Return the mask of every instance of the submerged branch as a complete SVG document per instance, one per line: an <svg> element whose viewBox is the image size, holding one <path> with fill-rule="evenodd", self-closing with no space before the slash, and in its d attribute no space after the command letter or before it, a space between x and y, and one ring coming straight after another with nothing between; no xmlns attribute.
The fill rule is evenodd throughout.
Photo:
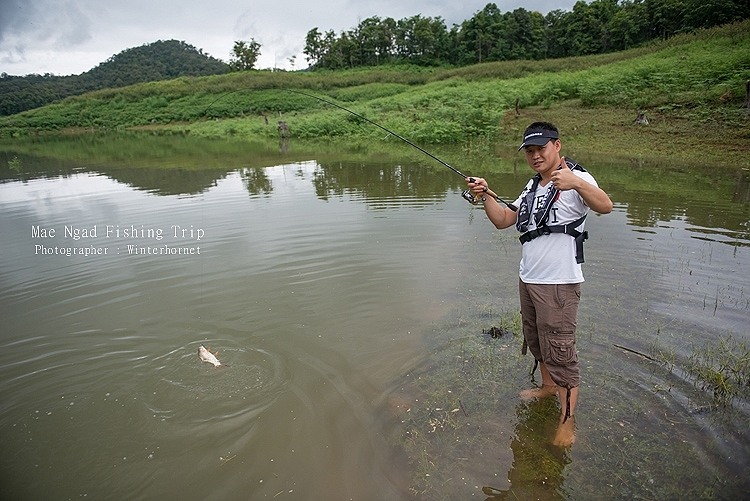
<svg viewBox="0 0 750 501"><path fill-rule="evenodd" d="M662 363L662 361L646 354L633 349L628 348L624 346L617 344L613 344L613 346L622 350L628 352L635 354L654 362Z"/></svg>

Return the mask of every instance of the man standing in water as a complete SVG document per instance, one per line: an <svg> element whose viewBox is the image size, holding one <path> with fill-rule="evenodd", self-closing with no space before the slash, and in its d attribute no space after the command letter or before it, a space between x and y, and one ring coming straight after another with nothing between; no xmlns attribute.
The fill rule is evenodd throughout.
<svg viewBox="0 0 750 501"><path fill-rule="evenodd" d="M580 372L575 343L576 319L582 281L583 241L588 237L583 228L585 217L590 209L602 214L611 212L613 205L607 194L599 188L594 178L579 165L561 155L561 145L558 129L548 122L534 122L525 130L519 151L523 150L529 165L536 173L514 203L517 212L501 204L493 197L487 195L487 181L482 178L467 178L468 187L483 200L487 217L499 230L515 225L521 234L520 239L523 245L519 276L519 291L524 339L524 354L527 346L541 370L542 386L520 392L523 399L533 399L557 395L561 405L561 416L554 443L566 447L572 445L575 439L574 418L580 380Z"/></svg>

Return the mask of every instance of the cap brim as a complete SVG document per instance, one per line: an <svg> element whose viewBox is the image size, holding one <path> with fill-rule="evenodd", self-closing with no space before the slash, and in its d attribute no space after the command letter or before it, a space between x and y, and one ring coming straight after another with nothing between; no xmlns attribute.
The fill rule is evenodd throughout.
<svg viewBox="0 0 750 501"><path fill-rule="evenodd" d="M535 137L523 142L519 147L518 150L519 151L528 146L542 146L546 145L550 141L556 140L554 138L544 137Z"/></svg>

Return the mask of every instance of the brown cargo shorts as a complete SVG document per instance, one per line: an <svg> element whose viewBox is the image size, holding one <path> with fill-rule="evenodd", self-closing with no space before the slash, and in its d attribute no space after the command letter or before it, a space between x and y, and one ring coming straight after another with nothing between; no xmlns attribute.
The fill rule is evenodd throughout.
<svg viewBox="0 0 750 501"><path fill-rule="evenodd" d="M529 349L537 361L543 362L549 371L553 381L559 386L570 388L580 386L580 370L576 347L576 323L577 311L580 300L580 283L570 284L527 284L519 279L519 290L524 338Z"/></svg>

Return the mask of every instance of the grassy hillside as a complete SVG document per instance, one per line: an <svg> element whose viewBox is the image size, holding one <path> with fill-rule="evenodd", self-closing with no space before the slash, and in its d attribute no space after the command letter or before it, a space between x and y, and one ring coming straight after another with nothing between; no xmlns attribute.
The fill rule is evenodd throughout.
<svg viewBox="0 0 750 501"><path fill-rule="evenodd" d="M643 153L682 154L686 145L694 158L696 140L704 155L718 160L733 152L747 152L750 126L745 105L745 84L750 78L750 21L677 37L643 48L612 54L559 60L490 63L457 69L394 68L335 72L290 73L254 71L216 76L179 79L94 92L45 107L0 119L0 135L16 137L34 133L72 129L111 129L134 128L185 132L202 136L277 137L276 121L286 121L294 138L382 138L382 131L320 101L287 91L298 88L331 99L421 144L482 142L486 144L516 142L520 131L529 120L541 117L556 120L568 137L578 135L577 141L593 150L613 151L644 149ZM637 111L644 111L652 123L648 126L632 125Z"/></svg>

